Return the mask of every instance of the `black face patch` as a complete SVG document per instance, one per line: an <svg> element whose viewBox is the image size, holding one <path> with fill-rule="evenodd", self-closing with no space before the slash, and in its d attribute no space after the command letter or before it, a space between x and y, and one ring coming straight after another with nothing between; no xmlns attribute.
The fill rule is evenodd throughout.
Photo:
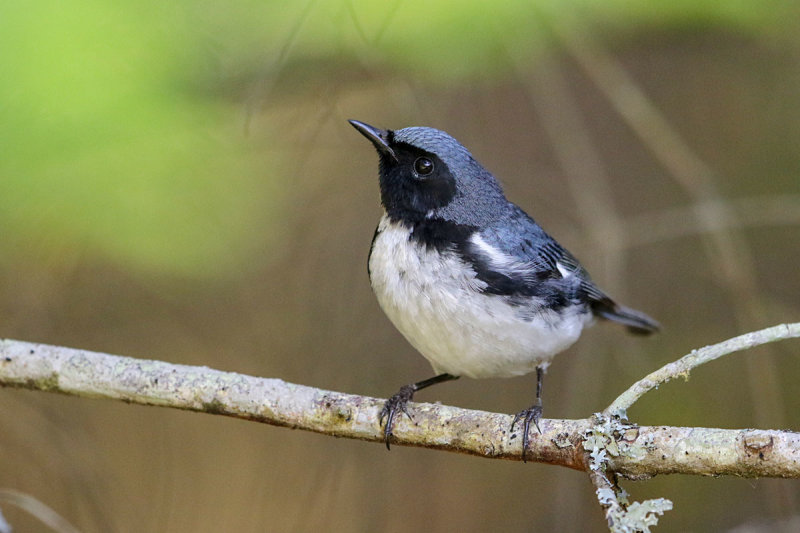
<svg viewBox="0 0 800 533"><path fill-rule="evenodd" d="M430 210L446 206L456 194L456 181L446 164L435 155L404 143L391 143L391 147L397 157L397 161L386 155L381 155L380 164L380 187L382 204L392 220L412 222L422 220Z"/></svg>

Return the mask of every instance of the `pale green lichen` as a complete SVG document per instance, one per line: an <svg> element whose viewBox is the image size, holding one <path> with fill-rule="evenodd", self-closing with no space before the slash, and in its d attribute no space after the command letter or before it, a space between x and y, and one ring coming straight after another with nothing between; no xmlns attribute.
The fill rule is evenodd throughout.
<svg viewBox="0 0 800 533"><path fill-rule="evenodd" d="M613 506L617 504L617 498L615 492L610 488L605 487L596 490L597 499L600 504L604 506Z"/></svg>
<svg viewBox="0 0 800 533"><path fill-rule="evenodd" d="M593 471L602 473L608 470L610 457L634 457L643 454L647 448L653 446L652 437L636 445L638 434L636 426L622 423L619 419L595 414L596 424L586 433L583 445L590 458L589 468ZM611 486L598 488L596 492L599 503L605 507L610 529L613 533L650 533L650 527L657 525L659 517L667 510L671 510L673 505L671 501L663 498L630 503L626 491L615 483Z"/></svg>
<svg viewBox="0 0 800 533"><path fill-rule="evenodd" d="M589 452L591 458L590 469L597 471L605 471L608 460L608 456L617 457L621 455L621 449L619 444L615 435L623 435L629 429L635 427L621 423L618 419L604 417L600 414L595 414L596 423L587 433L583 443L584 449Z"/></svg>
<svg viewBox="0 0 800 533"><path fill-rule="evenodd" d="M625 489L618 485L616 486L617 494L617 500L621 505L626 506L630 504L629 495Z"/></svg>
<svg viewBox="0 0 800 533"><path fill-rule="evenodd" d="M629 505L626 510L623 506L615 507L611 512L611 528L614 533L650 533L650 527L656 526L660 517L665 512L672 509L673 505L671 501L663 498L659 498L640 502L635 502Z"/></svg>

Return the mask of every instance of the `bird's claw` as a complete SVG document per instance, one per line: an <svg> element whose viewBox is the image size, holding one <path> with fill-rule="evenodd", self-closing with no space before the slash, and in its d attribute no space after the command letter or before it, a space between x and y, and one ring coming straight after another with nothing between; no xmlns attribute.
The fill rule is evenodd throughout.
<svg viewBox="0 0 800 533"><path fill-rule="evenodd" d="M382 424L386 420L384 428L384 438L387 449L390 449L390 438L393 436L392 431L394 419L398 410L404 413L410 420L414 421L407 408L407 404L412 398L416 390L411 384L403 387L394 395L387 400L384 405L379 417L379 423Z"/></svg>
<svg viewBox="0 0 800 533"><path fill-rule="evenodd" d="M542 413L542 406L537 404L526 409L517 414L514 419L511 426L512 433L518 421L524 420L523 428L522 455L523 462L526 462L526 455L530 439L529 438L529 434L531 422L532 422L540 434L542 433L539 424Z"/></svg>

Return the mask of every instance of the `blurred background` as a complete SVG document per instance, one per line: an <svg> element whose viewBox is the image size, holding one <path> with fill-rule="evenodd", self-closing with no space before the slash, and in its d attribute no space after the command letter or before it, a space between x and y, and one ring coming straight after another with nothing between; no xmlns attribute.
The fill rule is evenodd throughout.
<svg viewBox="0 0 800 533"><path fill-rule="evenodd" d="M664 332L652 338L632 338L610 323L596 326L551 365L544 387L545 417L582 418L602 409L636 379L695 348L777 323L800 321L800 4L787 0L736 0L562 2L404 1L280 2L38 0L0 5L0 336L234 371L384 398L404 384L431 376L431 368L388 323L371 294L365 267L369 245L378 218L377 155L345 119L354 118L388 129L427 124L453 134L502 181L508 195L573 252L614 297L661 320ZM56 510L82 531L601 531L606 527L585 474L548 466L491 461L452 454L343 440L212 416L18 390L0 389L0 487L23 492ZM638 424L800 429L799 345L786 342L719 360L646 396L629 413ZM798 481L722 479L671 476L624 485L636 499L664 496L676 503L657 531L778 531L800 513ZM535 378L461 380L421 392L418 399L513 414L530 404ZM3 515L19 531L41 531L44 526L14 506L0 504Z"/></svg>

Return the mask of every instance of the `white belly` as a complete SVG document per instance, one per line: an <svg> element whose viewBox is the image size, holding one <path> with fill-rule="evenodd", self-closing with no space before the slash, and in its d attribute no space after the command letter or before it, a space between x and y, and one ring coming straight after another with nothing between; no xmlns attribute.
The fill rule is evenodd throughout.
<svg viewBox="0 0 800 533"><path fill-rule="evenodd" d="M432 365L435 372L475 378L508 377L529 373L539 366L546 366L554 355L564 350L577 340L584 326L592 321L591 313L567 310L561 313L548 310L536 311L536 300L523 307L510 304L505 296L479 293L486 286L469 266L462 263L454 252L439 253L409 240L409 230L384 216L379 225L379 233L374 241L369 263L372 286L381 307L400 332Z"/></svg>

